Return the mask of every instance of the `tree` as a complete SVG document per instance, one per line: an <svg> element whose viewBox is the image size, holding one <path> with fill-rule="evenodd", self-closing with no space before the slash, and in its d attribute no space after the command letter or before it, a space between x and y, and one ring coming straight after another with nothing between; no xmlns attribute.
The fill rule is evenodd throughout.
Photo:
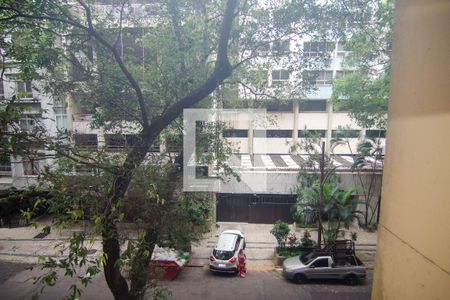
<svg viewBox="0 0 450 300"><path fill-rule="evenodd" d="M344 62L348 69L352 70L340 78L336 79L333 84L333 94L332 98L337 108L349 112L350 116L363 128L386 128L387 112L387 106L389 95L391 57L394 4L393 0L383 1L374 0L356 1L340 1L335 1L331 9L339 22L335 28L339 28L340 32L339 37L343 43L346 51L350 51Z"/></svg>
<svg viewBox="0 0 450 300"><path fill-rule="evenodd" d="M142 89L142 80L136 79L140 72L135 64L119 52L106 23L102 24L98 13L93 6L80 0L75 8L62 1L4 1L1 6L2 13L1 24L12 30L13 40L5 48L12 57L21 59L22 76L29 78L38 77L40 68L46 69L40 80L48 76L47 88L53 92L60 91L73 91L82 93L96 100L91 103L97 110L96 122L100 125L108 125L112 127L126 120L138 122L140 127L137 141L122 160L116 165L101 164L102 158L83 154L57 143L48 143L47 148L79 162L85 157L85 163L94 167L101 167L106 179L101 191L104 203L101 214L96 216L101 227L101 232L104 256L103 268L107 283L116 299L142 298L145 290L145 280L133 280L133 278L147 278L148 269L149 255L141 255L153 250L157 235L153 226L146 228L138 246L134 257L140 260L140 276L132 276L131 288L122 275L120 265L121 253L117 223L120 218L117 214L118 208L138 168L145 159L150 147L163 129L169 126L181 113L184 108L193 106L206 97L231 74L232 68L228 58L228 45L234 18L237 11L238 1L228 0L223 10L223 17L220 25L218 20L209 24L212 32L210 36L204 37L213 44L205 47L208 53L203 53L189 46L190 40L182 40L180 20L173 1L167 3L168 15L172 17L173 24L163 23L158 27L160 31L154 40L155 44L173 41L164 37L163 32L172 33L170 37L177 38L178 48L173 48L177 54L171 62L168 55L162 67L171 66L179 72L184 71L199 63L199 59L203 59L203 73L193 77L193 83L184 76L184 80L167 79L172 83L180 84L184 91L175 97L167 95L159 110L153 110L150 102L145 101L157 96L152 89ZM78 64L82 66L81 74L86 80L81 84L76 85L74 81L57 81L57 73L63 75L62 64L53 65L48 62L64 63L70 59L77 64L76 54L93 46L98 59L94 63ZM45 52L58 44L58 38L69 39L68 48ZM192 17L182 29L186 32L194 21ZM182 58L188 50L194 51L195 56ZM182 10L188 15L188 9L200 10L193 5ZM212 65L205 61L212 57L216 57ZM20 34L20 39L14 39L14 33ZM38 54L43 51L51 57ZM120 102L127 105L116 108ZM178 77L176 72L166 73ZM172 86L164 85L168 89ZM78 238L76 245L80 245ZM206 9L205 2L202 8Z"/></svg>
<svg viewBox="0 0 450 300"><path fill-rule="evenodd" d="M374 224L374 219L379 205L379 201L374 202L374 198L377 193L380 194L382 177L380 170L383 165L383 148L381 142L381 137L367 137L358 143L356 153L353 153L348 133L351 132L348 128L340 128L337 132L337 137L333 139L332 143L331 152L333 152L334 148L341 145L346 146L347 150L353 157L353 163L351 168L353 175L353 179L357 188L356 190L362 198L361 203L365 206L362 213L364 220L364 227L369 228Z"/></svg>
<svg viewBox="0 0 450 300"><path fill-rule="evenodd" d="M275 2L263 8L257 6L257 1L182 1L168 0L137 7L124 0L110 6L97 6L93 3L79 0L75 3L56 0L24 1L4 0L0 5L1 48L4 49L2 69L14 69L23 80L38 80L42 83L40 92L54 97L71 98L77 106L90 111L93 117L91 126L121 135L131 125L137 133L136 138L127 150L114 156L101 149L85 149L66 142L74 137L72 132L61 131L56 135L49 134L44 126L37 126L39 133L31 135L19 130L15 133L22 134L27 143L37 143L45 148L47 154L53 155L62 169L67 165L81 165L99 176L86 178L82 186L89 190L66 188L71 179L48 168L46 177L56 189L52 210L64 219L80 219L84 216L83 203L95 203L96 207L90 217L100 231L104 255L88 271L89 276L95 274L101 266L110 289L115 299L142 299L147 286L148 262L156 241L171 240L164 233L164 215L157 214L163 202L178 199L172 185L162 188L155 169L150 172L154 181L145 186L146 195L153 203L145 213L149 222L143 222L136 247L122 251L120 245L127 237L121 236L117 225L123 218L122 207L134 204L128 195L147 163L162 167L163 161L149 161L149 149L162 134L176 127L176 120L185 108L192 107L210 99L210 95L220 86L233 80L240 83L254 94L276 95L279 89L273 87L262 93L251 76L246 76L248 71L260 65L255 62L261 55L261 48L282 39L313 32L319 22L322 6L311 1ZM70 242L71 257L58 263L67 270L87 263L86 233L74 234ZM290 90L299 94L309 86L301 80L301 72L297 72L297 79ZM122 272L125 258L131 260L130 287ZM285 59L283 64L290 64L298 69L305 68L307 63L295 64ZM172 183L174 173L169 171L161 177ZM43 280L52 284L56 278L52 273ZM14 150L17 144L11 143L4 151ZM77 297L76 285L71 296ZM16 103L18 99L7 99L11 103ZM274 55L271 63L279 61ZM124 42L131 41L128 48ZM231 77L234 70L236 78Z"/></svg>

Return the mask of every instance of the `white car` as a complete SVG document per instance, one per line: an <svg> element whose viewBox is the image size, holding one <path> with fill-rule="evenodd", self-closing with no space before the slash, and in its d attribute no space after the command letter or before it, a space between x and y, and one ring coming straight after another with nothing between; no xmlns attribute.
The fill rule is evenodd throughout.
<svg viewBox="0 0 450 300"><path fill-rule="evenodd" d="M243 233L237 230L226 230L221 233L217 242L210 257L209 268L212 272L237 273L238 271L238 256L239 250L244 249L246 245L245 240Z"/></svg>

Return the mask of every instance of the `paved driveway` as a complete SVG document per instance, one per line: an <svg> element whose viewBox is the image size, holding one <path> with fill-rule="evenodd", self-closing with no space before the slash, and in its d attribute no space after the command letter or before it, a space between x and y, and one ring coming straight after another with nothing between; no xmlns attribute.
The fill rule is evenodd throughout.
<svg viewBox="0 0 450 300"><path fill-rule="evenodd" d="M213 248L217 241L219 234L223 231L233 229L242 231L246 238L246 251L248 267L250 270L273 267L274 248L277 246L276 239L269 233L273 226L274 225L268 224L231 223L219 222L216 227L214 224L211 232L206 234L204 239L198 244L193 246L189 264L192 266L203 266L208 264L208 260Z"/></svg>

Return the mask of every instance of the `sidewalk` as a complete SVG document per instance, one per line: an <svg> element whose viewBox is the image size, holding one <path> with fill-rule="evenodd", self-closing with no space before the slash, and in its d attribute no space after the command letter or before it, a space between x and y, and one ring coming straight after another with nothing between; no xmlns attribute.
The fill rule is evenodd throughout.
<svg viewBox="0 0 450 300"><path fill-rule="evenodd" d="M34 264L38 263L38 256L63 257L66 251L60 252L64 249L61 246L68 240L74 232L80 231L86 229L81 226L74 226L69 229L58 230L53 226L49 234L42 238L34 238L43 231L41 230L46 226L52 226L51 217L47 217L39 219L37 229L32 226L11 228L0 228L0 260L12 262ZM101 249L101 243L99 239L92 245L91 250L93 256L97 255Z"/></svg>
<svg viewBox="0 0 450 300"><path fill-rule="evenodd" d="M273 224L228 223L226 222L220 222L212 228L210 233L205 234L204 238L200 243L193 245L191 255L188 266L205 267L208 265L210 256L213 248L216 243L220 233L225 230L236 229L244 233L246 240L246 244L247 266L249 270L265 270L274 268L274 260L275 248L277 245L276 239L270 234ZM363 261L368 263L368 268L372 268L374 263L377 237L377 232L368 232L359 228L352 227L347 232L356 232L358 238L356 244L357 253ZM304 229L296 228L291 224L290 226L291 232L295 232L297 239L300 240L303 235ZM311 234L311 239L317 240L317 229L308 229ZM346 238L351 238L347 235Z"/></svg>
<svg viewBox="0 0 450 300"><path fill-rule="evenodd" d="M212 225L211 231L205 235L203 240L192 246L192 251L188 266L195 267L204 267L208 265L210 255L220 233L225 230L232 229L236 229L242 231L246 238L246 252L249 270L266 270L274 268L274 252L277 244L275 238L269 233L273 226L269 224L231 223L222 222ZM57 257L62 257L66 252L60 253L62 248L58 246L69 239L73 232L79 231L84 229L80 226L59 231L53 227L50 234L42 238L35 238L42 230L46 226L51 225L51 219L47 218L39 220L36 230L33 226L13 228L0 228L0 260L22 263L29 263L34 264L38 262L38 257L42 255ZM365 231L358 228L351 228L348 232L357 232L358 238L356 245L358 254L364 262L368 262L368 267L372 268L375 257L375 251L377 234ZM91 252L93 257L101 253L101 241L99 240L92 245ZM303 229L296 228L291 224L291 232L295 231L298 241L303 235ZM315 240L317 235L317 230L310 228L311 239Z"/></svg>

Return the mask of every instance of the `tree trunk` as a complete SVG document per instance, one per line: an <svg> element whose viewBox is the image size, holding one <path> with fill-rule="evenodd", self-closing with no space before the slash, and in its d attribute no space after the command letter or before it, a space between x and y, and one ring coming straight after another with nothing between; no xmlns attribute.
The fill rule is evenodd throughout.
<svg viewBox="0 0 450 300"><path fill-rule="evenodd" d="M131 284L130 293L132 299L145 299L145 293L147 289L147 284L149 277L150 273L150 269L149 265L151 258L151 253L153 252L157 238L157 234L158 234L156 229L151 229L146 231L146 234L144 240L139 246L139 248L136 254L133 258L130 274L130 280ZM144 255L145 251L148 251L149 255Z"/></svg>
<svg viewBox="0 0 450 300"><path fill-rule="evenodd" d="M117 260L120 259L120 248L117 229L115 225L111 224L105 226L102 234L103 240L103 250L106 256L106 261L104 267L105 278L109 288L113 294L114 298L117 300L129 300L130 298L127 281L125 279L121 274L120 269L116 264Z"/></svg>
<svg viewBox="0 0 450 300"><path fill-rule="evenodd" d="M120 256L119 236L115 224L115 207L120 199L124 197L132 178L134 172L143 162L150 146L163 129L165 128L182 113L184 108L191 107L213 92L225 79L231 75L232 69L227 56L228 44L236 9L239 2L238 0L227 0L224 17L222 24L217 52L217 58L213 72L205 82L199 87L183 98L180 99L166 110L164 114L157 118L148 126L146 114L143 115L144 128L140 135L141 139L135 145L128 154L123 165L115 175L112 184L104 214L103 247L104 252L107 256L106 263L104 267L106 280L116 300L117 299L130 299L131 295L126 281L121 274L120 267L115 265ZM140 96L140 90L132 76L125 67L121 65L123 71L136 91ZM142 285L141 281L133 284L133 296L140 293L138 287ZM118 64L123 64L119 59ZM141 106L145 112L145 106ZM98 34L95 38L99 39ZM114 52L113 48L109 48Z"/></svg>

